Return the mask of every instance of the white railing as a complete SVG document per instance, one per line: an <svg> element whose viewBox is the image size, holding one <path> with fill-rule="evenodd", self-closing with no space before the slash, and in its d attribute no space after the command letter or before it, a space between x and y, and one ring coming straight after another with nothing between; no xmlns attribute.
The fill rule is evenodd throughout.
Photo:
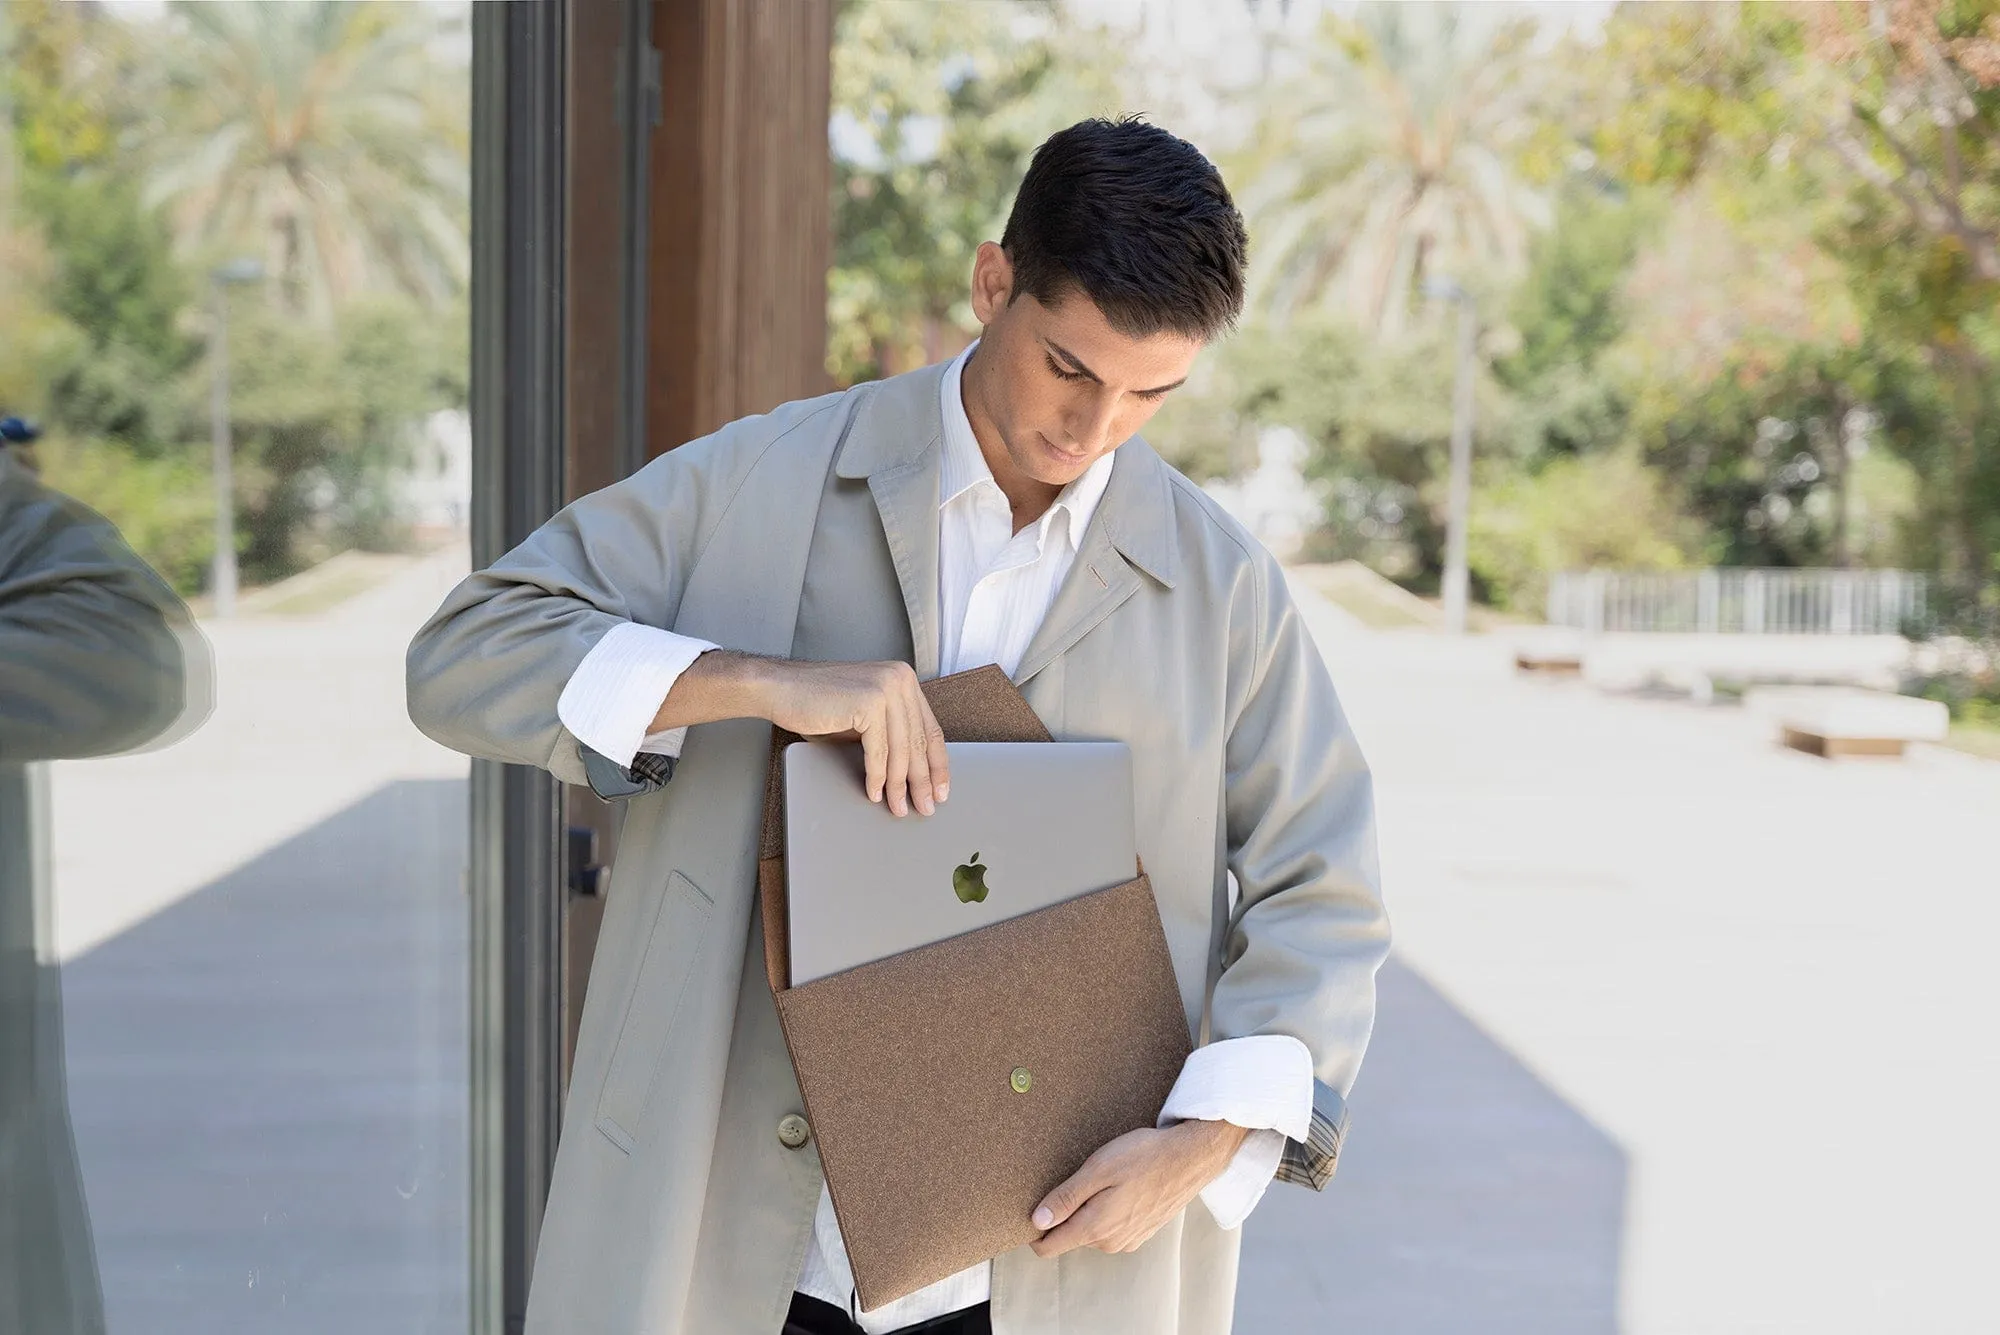
<svg viewBox="0 0 2000 1335"><path fill-rule="evenodd" d="M1929 586L1927 575L1901 570L1737 569L1656 573L1597 571L1560 573L1551 577L1547 608L1548 623L1593 632L1653 632L1824 635L1895 635L1925 615Z"/></svg>

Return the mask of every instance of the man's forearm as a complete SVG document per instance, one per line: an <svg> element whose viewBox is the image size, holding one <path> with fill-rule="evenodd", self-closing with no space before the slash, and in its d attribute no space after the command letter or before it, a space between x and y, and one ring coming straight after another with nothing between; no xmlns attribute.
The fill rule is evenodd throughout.
<svg viewBox="0 0 2000 1335"><path fill-rule="evenodd" d="M865 788L871 800L884 801L897 817L913 808L927 816L949 793L949 764L942 735L912 667L900 662L849 663L796 661L715 650L704 654L676 677L649 726L648 733L731 719L758 718L805 737L858 739L865 755Z"/></svg>
<svg viewBox="0 0 2000 1335"><path fill-rule="evenodd" d="M772 718L769 688L774 680L773 664L783 662L719 648L702 654L677 677L647 730L649 734L682 727L739 718Z"/></svg>

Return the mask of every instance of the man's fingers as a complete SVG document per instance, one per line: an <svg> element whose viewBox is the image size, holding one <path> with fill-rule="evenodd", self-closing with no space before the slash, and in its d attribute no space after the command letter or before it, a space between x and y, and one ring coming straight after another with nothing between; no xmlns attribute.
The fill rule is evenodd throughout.
<svg viewBox="0 0 2000 1335"><path fill-rule="evenodd" d="M883 801L889 750L889 742L883 727L877 724L860 728L860 740L863 748L865 765L865 789L870 802Z"/></svg>
<svg viewBox="0 0 2000 1335"><path fill-rule="evenodd" d="M909 705L907 716L908 725L909 783L911 800L917 811L927 816L935 813L934 782L931 770L931 759L921 714L921 698L918 694Z"/></svg>
<svg viewBox="0 0 2000 1335"><path fill-rule="evenodd" d="M891 812L900 818L908 813L908 787L910 750L907 714L897 701L892 698L884 701L883 728L887 745L884 798Z"/></svg>
<svg viewBox="0 0 2000 1335"><path fill-rule="evenodd" d="M943 739L912 667L900 662L789 664L786 670L806 680L797 700L783 695L771 721L801 735L827 740L859 738L864 752L866 793L870 801L883 803L896 816L908 815L912 807L929 815L944 798L948 775Z"/></svg>
<svg viewBox="0 0 2000 1335"><path fill-rule="evenodd" d="M920 738L928 759L928 771L937 802L948 801L950 782L949 762L945 737L926 698L919 691L918 700L921 727Z"/></svg>

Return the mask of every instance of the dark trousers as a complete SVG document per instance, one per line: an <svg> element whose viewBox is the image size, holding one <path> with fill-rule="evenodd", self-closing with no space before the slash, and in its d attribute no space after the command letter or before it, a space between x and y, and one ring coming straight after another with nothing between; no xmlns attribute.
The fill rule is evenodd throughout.
<svg viewBox="0 0 2000 1335"><path fill-rule="evenodd" d="M859 1335L860 1329L841 1309L801 1293L795 1294L781 1335ZM907 1328L897 1335L992 1335L989 1304L982 1304Z"/></svg>

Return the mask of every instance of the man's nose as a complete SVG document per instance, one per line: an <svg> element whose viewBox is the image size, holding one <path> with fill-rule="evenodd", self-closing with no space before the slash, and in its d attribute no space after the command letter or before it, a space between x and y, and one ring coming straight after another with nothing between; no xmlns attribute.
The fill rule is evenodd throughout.
<svg viewBox="0 0 2000 1335"><path fill-rule="evenodd" d="M1115 417L1116 397L1108 393L1101 393L1093 396L1072 414L1067 424L1070 445L1094 452L1101 451L1108 443Z"/></svg>

